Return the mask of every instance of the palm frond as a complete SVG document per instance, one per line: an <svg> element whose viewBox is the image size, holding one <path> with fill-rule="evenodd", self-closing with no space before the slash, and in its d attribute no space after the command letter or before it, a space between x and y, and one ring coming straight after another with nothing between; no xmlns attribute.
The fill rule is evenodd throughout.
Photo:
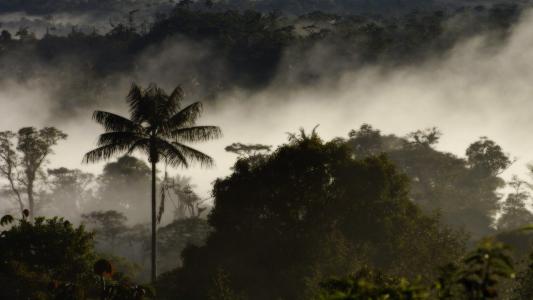
<svg viewBox="0 0 533 300"><path fill-rule="evenodd" d="M139 150L140 150L149 157L150 155L150 142L149 138L143 138L145 139L140 139L133 143L126 152L125 154L127 155L131 155L134 151Z"/></svg>
<svg viewBox="0 0 533 300"><path fill-rule="evenodd" d="M187 127L178 129L172 132L172 136L176 138L179 141L193 142L206 141L219 138L223 135L220 128L216 126L195 126L193 127Z"/></svg>
<svg viewBox="0 0 533 300"><path fill-rule="evenodd" d="M182 86L177 86L172 92L169 96L169 99L172 99L172 103L174 103L177 109L179 109L179 105L182 100L184 95L183 90L181 87Z"/></svg>
<svg viewBox="0 0 533 300"><path fill-rule="evenodd" d="M214 165L214 161L213 158L197 150L183 144L175 142L171 144L189 161L193 162L197 162L203 167L210 167Z"/></svg>
<svg viewBox="0 0 533 300"><path fill-rule="evenodd" d="M97 144L99 147L85 154L83 161L87 163L100 161L109 159L113 155L126 152L130 153L137 148L142 146L142 143L146 143L147 138L134 132L108 132L100 135Z"/></svg>
<svg viewBox="0 0 533 300"><path fill-rule="evenodd" d="M150 110L149 104L148 97L146 96L148 89L144 90L141 87L134 83L133 82L127 97L127 102L130 108L130 112L131 120L137 123L141 123L147 120L146 116L148 111Z"/></svg>
<svg viewBox="0 0 533 300"><path fill-rule="evenodd" d="M116 154L122 153L127 151L131 145L123 144L109 144L102 146L88 152L84 155L83 162L86 163L92 163L97 162L102 160L106 160L110 158Z"/></svg>
<svg viewBox="0 0 533 300"><path fill-rule="evenodd" d="M190 126L194 125L197 119L202 113L202 105L200 102L196 102L189 105L178 112L174 115L166 122L165 127L172 131L185 126Z"/></svg>
<svg viewBox="0 0 533 300"><path fill-rule="evenodd" d="M139 129L139 125L128 119L119 115L112 113L104 111L95 111L92 118L98 123L104 127L106 132L113 131L135 131Z"/></svg>
<svg viewBox="0 0 533 300"><path fill-rule="evenodd" d="M83 160L88 163L108 159L117 154L122 153L130 154L138 149L142 151L155 163L159 161L159 157L163 158L172 166L189 166L189 161L198 163L202 166L211 166L215 163L211 157L179 142L188 142L205 141L218 138L222 135L220 128L213 126L194 126L202 111L202 104L198 102L191 104L180 110L180 103L183 97L183 91L178 85L169 96L164 90L153 84L144 89L133 82L127 97L127 101L130 107L130 119L104 111L96 111L93 116L94 120L103 126L106 132L99 137L96 149L86 153Z"/></svg>
<svg viewBox="0 0 533 300"><path fill-rule="evenodd" d="M155 146L157 147L157 151L166 161L170 165L176 167L182 165L188 169L189 164L185 155L171 143L163 139L155 139Z"/></svg>
<svg viewBox="0 0 533 300"><path fill-rule="evenodd" d="M183 97L183 91L180 86L177 86L170 95L167 95L164 90L160 89L158 91L158 103L157 101L158 109L158 115L163 119L167 119L177 113L180 107L180 103Z"/></svg>
<svg viewBox="0 0 533 300"><path fill-rule="evenodd" d="M99 146L103 146L113 144L121 145L124 144L128 145L128 147L132 145L138 141L146 138L141 135L134 132L114 131L116 132L108 132L100 135L97 144Z"/></svg>

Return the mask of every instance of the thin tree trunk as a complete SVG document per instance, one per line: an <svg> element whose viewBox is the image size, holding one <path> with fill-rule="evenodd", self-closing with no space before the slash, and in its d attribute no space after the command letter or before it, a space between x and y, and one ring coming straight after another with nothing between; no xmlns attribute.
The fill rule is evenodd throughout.
<svg viewBox="0 0 533 300"><path fill-rule="evenodd" d="M22 199L22 197L18 189L15 185L14 181L10 173L9 175L8 173L7 177L10 184L11 190L15 193L20 209L21 216L24 217L24 205Z"/></svg>
<svg viewBox="0 0 533 300"><path fill-rule="evenodd" d="M34 207L35 207L34 203L33 186L33 182L29 182L27 188L28 201L29 209L29 219L32 220L34 219Z"/></svg>
<svg viewBox="0 0 533 300"><path fill-rule="evenodd" d="M156 222L157 222L156 215L156 162L152 160L152 190L151 194L152 198L152 229L151 252L151 280L153 284L156 280L157 272L156 253L157 254Z"/></svg>

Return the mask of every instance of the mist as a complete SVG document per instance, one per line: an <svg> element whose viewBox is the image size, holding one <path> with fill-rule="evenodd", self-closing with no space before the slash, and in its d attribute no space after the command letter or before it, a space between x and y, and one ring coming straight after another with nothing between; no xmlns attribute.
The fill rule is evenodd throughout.
<svg viewBox="0 0 533 300"><path fill-rule="evenodd" d="M235 155L224 151L224 147L234 142L259 143L277 146L287 141L287 132L295 132L301 127L309 131L317 125L319 134L326 140L336 137L346 137L348 132L364 123L369 123L383 131L401 136L418 129L435 126L441 129L444 135L436 148L462 156L467 146L481 136L487 136L499 143L503 149L518 159L505 175L525 173L527 163L531 160L529 139L532 91L533 15L528 11L513 28L505 44L497 47L490 46L490 36L476 36L460 43L443 56L417 64L393 68L377 65L344 72L334 81L325 79L312 86L289 85L291 73L280 71L269 86L257 92L236 89L217 95L215 99L204 103L205 111L200 123L221 126L224 138L196 146L214 157L217 166L208 170L194 166L189 169L178 169L171 172L191 177L201 196L209 197L213 180L228 175L236 159ZM200 88L187 74L209 68L209 76L224 76L224 65L215 61L208 66L197 66L215 50L208 44L200 44L179 38L147 51L139 60L134 74L122 74L102 90L93 102L89 100L82 102L58 102L55 98L57 91L49 88L58 70L47 70L47 77L36 77L29 81L3 80L0 84L0 100L4 108L0 114L0 126L5 129L17 129L23 126L55 126L65 131L69 136L68 140L59 144L50 160L50 167L78 168L98 174L105 163L90 165L80 163L84 152L94 147L100 128L90 119L94 109L105 110L127 115L125 96L132 81L144 84L155 81L168 90L179 84L185 84L186 102L202 100L201 95L193 91ZM307 56L307 64L320 69L320 65L339 64L343 62L322 61L322 50L318 47ZM75 112L67 117L60 112L65 108Z"/></svg>
<svg viewBox="0 0 533 300"><path fill-rule="evenodd" d="M110 261L135 282L151 282L171 298L211 299L214 284L224 292L226 286L268 299L312 299L302 292L317 293L325 279L370 267L395 277L438 279L441 266L451 262L470 271L465 255L487 236L518 247L533 241L533 236L514 237L511 230L533 222L533 170L532 139L528 138L533 130L533 10L517 6L467 7L463 12L444 5L446 11L389 14L397 3L384 7L384 16L329 15L323 11L295 17L285 10L281 15L240 10L226 11L224 4L184 3L174 6L171 2L145 10L127 10L118 1L118 10L63 12L44 15L15 12L0 15L0 37L0 131L17 131L23 127L55 127L68 135L66 141L59 137L44 165L36 170L35 188L23 181L31 181L19 147L15 183L10 187L3 168L0 209L0 233L27 223L30 227L41 222L33 213L62 227L83 225L87 230L87 251ZM218 125L224 136L211 141L208 133L198 137L209 141L189 145L214 158L215 165L207 169L192 160L189 167L170 167L159 161L155 182L145 152L94 163L83 163L84 155L95 147L104 128L92 119L96 110L129 116L131 108L126 100L133 83L145 88L153 83L170 93L177 85L183 87L183 102L176 110L200 100L204 109L196 125ZM259 144L282 150L273 155L236 154L226 150L232 143ZM529 247L516 253L517 269L526 270ZM19 136L0 135L3 153L10 153L9 143L23 139ZM316 130L318 136L291 135ZM225 282L226 270L238 283ZM73 238L46 238L70 242ZM29 194L19 195L14 186ZM389 159L375 156L384 152ZM155 13L166 8L166 15Z"/></svg>

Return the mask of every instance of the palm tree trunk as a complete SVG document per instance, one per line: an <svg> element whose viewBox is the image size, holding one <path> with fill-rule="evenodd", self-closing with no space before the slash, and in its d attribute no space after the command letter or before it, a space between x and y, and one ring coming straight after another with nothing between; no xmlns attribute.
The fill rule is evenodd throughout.
<svg viewBox="0 0 533 300"><path fill-rule="evenodd" d="M151 194L152 198L152 229L151 252L151 280L153 284L156 280L157 272L156 256L157 250L157 242L156 235L157 235L156 228L156 162L152 160L152 190Z"/></svg>

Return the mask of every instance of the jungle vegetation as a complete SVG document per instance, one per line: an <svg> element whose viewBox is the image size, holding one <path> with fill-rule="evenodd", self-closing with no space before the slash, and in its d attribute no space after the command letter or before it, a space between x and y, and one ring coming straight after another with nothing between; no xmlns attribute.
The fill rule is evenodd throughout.
<svg viewBox="0 0 533 300"><path fill-rule="evenodd" d="M389 12L373 13L368 1L259 1L252 6L248 1L209 2L182 1L155 15L150 23L131 17L106 32L72 29L69 35L56 34L50 29L42 37L25 27L13 32L3 29L0 38L0 80L26 83L38 78L62 83L54 89L57 117L71 116L77 109L96 102L101 91L113 88L117 78L124 76L133 82L141 59L158 57L157 49L173 43L190 45L203 55L190 61L178 79L184 84L168 93L159 85L132 85L126 98L129 117L97 110L92 118L104 128L95 149L79 149L86 162L107 161L100 175L48 164L49 156L68 136L59 128L30 126L0 132L0 174L3 183L0 200L14 207L0 219L0 299L182 299L186 300L359 299L532 299L533 284L531 189L530 179L516 176L506 181L502 174L516 161L489 136L473 140L461 155L438 150L439 128L417 129L406 135L384 134L373 126L354 119L354 128L344 136L325 141L316 130L290 133L286 142L278 147L234 141L225 150L238 155L229 175L214 182L210 199L200 197L189 177L169 176L166 167L187 166L194 161L209 167L214 159L188 145L222 136L219 127L197 125L202 111L201 102L187 101L199 98L215 102L218 95L231 90L260 91L274 83L282 87L309 87L327 78L333 81L344 72L375 66L385 69L412 65L441 58L459 42L482 33L486 38L488 52L504 42L523 12L524 4L475 4L460 7L442 6L393 14ZM25 11L40 14L122 8L123 1L53 1L12 1L1 2L1 12Z"/></svg>

